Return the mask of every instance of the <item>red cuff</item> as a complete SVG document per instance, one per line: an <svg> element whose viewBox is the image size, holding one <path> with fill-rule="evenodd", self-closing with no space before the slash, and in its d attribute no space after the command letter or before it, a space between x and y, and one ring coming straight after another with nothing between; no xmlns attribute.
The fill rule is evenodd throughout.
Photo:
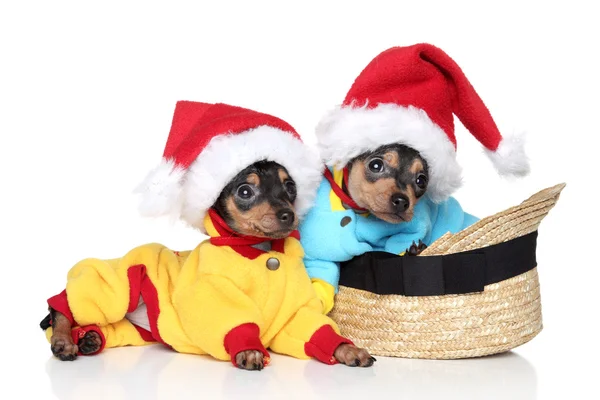
<svg viewBox="0 0 600 400"><path fill-rule="evenodd" d="M47 302L50 307L55 310L62 314L70 321L71 325L76 325L71 311L69 306L66 291L64 289L61 293L50 298Z"/></svg>
<svg viewBox="0 0 600 400"><path fill-rule="evenodd" d="M332 365L337 363L337 361L334 357L335 350L342 344L353 344L353 342L348 339L338 335L330 325L324 325L315 332L307 343L305 343L305 351L306 355L327 364Z"/></svg>
<svg viewBox="0 0 600 400"><path fill-rule="evenodd" d="M73 342L78 345L79 340L84 337L87 332L92 331L98 333L101 339L101 345L99 349L95 352L86 354L84 354L88 356L97 354L101 352L105 347L106 342L105 337L101 331L98 326L92 325L87 325L89 326L75 328L71 331ZM83 355L79 350L78 355Z"/></svg>
<svg viewBox="0 0 600 400"><path fill-rule="evenodd" d="M142 339L146 342L156 342L151 332L134 324L134 327Z"/></svg>
<svg viewBox="0 0 600 400"><path fill-rule="evenodd" d="M235 359L237 354L243 351L250 350L254 350L262 352L264 356L264 365L266 366L270 360L270 355L264 347L260 339L260 331L258 326L253 323L247 323L238 326L230 331L225 337L224 342L225 351L230 355L232 363L235 365Z"/></svg>

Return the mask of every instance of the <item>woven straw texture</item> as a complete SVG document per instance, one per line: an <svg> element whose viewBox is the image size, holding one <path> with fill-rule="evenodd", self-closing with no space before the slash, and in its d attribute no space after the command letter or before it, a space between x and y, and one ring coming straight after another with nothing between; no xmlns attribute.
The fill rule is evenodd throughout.
<svg viewBox="0 0 600 400"><path fill-rule="evenodd" d="M365 348L375 355L410 358L453 359L477 357L505 352L529 341L542 330L541 302L537 267L525 273L485 287L484 292L471 294L415 297L396 295L379 295L369 292L341 286L335 300L335 305L330 315L338 324L342 334L354 341L356 345ZM468 228L456 234L447 234L429 246L421 255L437 255L448 254L480 248L511 240L537 230L541 222L556 203L565 184L561 184L542 190L516 206L482 219Z"/></svg>

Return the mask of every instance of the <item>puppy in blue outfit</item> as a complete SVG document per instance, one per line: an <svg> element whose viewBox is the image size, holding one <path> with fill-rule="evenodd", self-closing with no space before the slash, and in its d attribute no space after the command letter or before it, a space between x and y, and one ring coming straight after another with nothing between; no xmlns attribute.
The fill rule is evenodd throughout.
<svg viewBox="0 0 600 400"><path fill-rule="evenodd" d="M383 251L399 255L417 255L430 244L448 232L456 233L476 222L478 218L464 211L452 194L461 185L461 169L456 159L456 142L453 119L454 114L482 145L500 174L518 176L527 175L529 168L520 137L502 137L486 107L455 62L441 50L429 44L418 44L412 46L391 48L378 55L358 76L341 106L334 109L321 120L316 131L319 149L326 166L314 206L299 226L307 270L326 314L332 309L338 286L341 263L368 252Z"/></svg>

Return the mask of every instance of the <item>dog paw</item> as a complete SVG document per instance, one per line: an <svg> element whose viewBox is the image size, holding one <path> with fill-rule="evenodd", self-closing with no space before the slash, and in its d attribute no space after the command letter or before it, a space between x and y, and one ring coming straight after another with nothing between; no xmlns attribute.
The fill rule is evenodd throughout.
<svg viewBox="0 0 600 400"><path fill-rule="evenodd" d="M74 344L70 335L64 334L56 334L51 337L51 350L54 356L58 358L63 361L71 361L76 359L78 351L78 345Z"/></svg>
<svg viewBox="0 0 600 400"><path fill-rule="evenodd" d="M369 354L365 349L362 349L350 344L342 344L335 350L334 355L335 359L339 362L348 366L355 367L368 367L372 366L376 359Z"/></svg>
<svg viewBox="0 0 600 400"><path fill-rule="evenodd" d="M264 360L264 356L262 352L254 350L247 350L241 352L237 354L235 360L237 367L247 370L257 370L259 371L263 369L265 364Z"/></svg>
<svg viewBox="0 0 600 400"><path fill-rule="evenodd" d="M85 355L92 354L96 352L101 348L102 344L102 340L100 336L97 332L93 331L87 331L83 337L78 340L77 346L80 352Z"/></svg>
<svg viewBox="0 0 600 400"><path fill-rule="evenodd" d="M418 255L428 247L426 246L420 239L418 244L413 241L412 245L407 249L405 254L411 256L416 256Z"/></svg>

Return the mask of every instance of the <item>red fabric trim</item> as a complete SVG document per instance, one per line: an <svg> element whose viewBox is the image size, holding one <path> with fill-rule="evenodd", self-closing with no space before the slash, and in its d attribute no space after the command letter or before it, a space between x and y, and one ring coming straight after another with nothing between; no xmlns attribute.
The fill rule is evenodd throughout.
<svg viewBox="0 0 600 400"><path fill-rule="evenodd" d="M344 167L342 171L343 175L343 184L347 189L348 187L349 175L349 171L347 167Z"/></svg>
<svg viewBox="0 0 600 400"><path fill-rule="evenodd" d="M330 184L332 189L337 196L341 199L342 203L346 204L355 211L359 213L365 213L369 211L360 207L356 203L341 187L337 185L331 172L328 168L325 167L324 176ZM344 180L347 187L347 178L348 172L346 167L343 171L344 175Z"/></svg>
<svg viewBox="0 0 600 400"><path fill-rule="evenodd" d="M292 231L288 237L290 237L294 238L299 241L301 238L300 232L297 230L293 231Z"/></svg>
<svg viewBox="0 0 600 400"><path fill-rule="evenodd" d="M75 321L69 306L66 291L66 289L60 293L52 297L47 300L48 305L53 309L61 313L70 321L71 325L75 325Z"/></svg>
<svg viewBox="0 0 600 400"><path fill-rule="evenodd" d="M145 329L134 324L133 325L134 327L137 331L142 339L147 342L154 342L156 341L152 335L153 334L149 331Z"/></svg>
<svg viewBox="0 0 600 400"><path fill-rule="evenodd" d="M215 228L221 237L216 239L231 241L230 242L235 245L254 245L269 241L269 238L262 238L258 237L248 236L241 235L230 228L219 214L212 207L208 212L208 213Z"/></svg>
<svg viewBox="0 0 600 400"><path fill-rule="evenodd" d="M254 248L252 246L266 242L271 242L271 247L273 251L284 253L284 243L285 239L279 239L273 240L266 238L262 238L242 235L232 230L215 210L211 208L208 213L219 236L210 238L211 245L220 246L226 246L230 247L239 254L250 259L255 259L266 252L260 249ZM296 237L299 241L300 236L298 231L295 231L290 234L291 237Z"/></svg>
<svg viewBox="0 0 600 400"><path fill-rule="evenodd" d="M147 274L145 265L141 264L140 265L130 266L127 272L130 285L130 303L132 298L138 300L140 295L141 295L147 308L148 317L152 335L155 340L170 347L161 337L158 329L157 322L160 311L158 297L156 289ZM137 307L137 300L134 305Z"/></svg>
<svg viewBox="0 0 600 400"><path fill-rule="evenodd" d="M284 253L284 240L273 240L271 246L271 250L274 251L281 253Z"/></svg>
<svg viewBox="0 0 600 400"><path fill-rule="evenodd" d="M227 333L224 339L224 345L226 352L230 355L232 363L236 366L235 358L238 353L248 350L253 350L260 351L264 356L264 363L266 366L270 359L270 355L263 345L260 339L260 331L258 326L254 323L247 323L238 326Z"/></svg>
<svg viewBox="0 0 600 400"><path fill-rule="evenodd" d="M305 343L305 351L306 355L327 364L332 365L337 363L337 361L334 357L335 350L342 344L353 344L352 341L337 334L330 325L324 325L315 332L307 343Z"/></svg>
<svg viewBox="0 0 600 400"><path fill-rule="evenodd" d="M89 356L97 354L101 352L105 348L106 342L105 337L99 327L95 325L87 325L89 326L80 327L72 329L71 333L74 344L78 344L80 339L84 337L87 332L92 331L98 333L101 339L101 346L97 351L92 353L84 354L78 351L78 355L82 355Z"/></svg>
<svg viewBox="0 0 600 400"><path fill-rule="evenodd" d="M127 312L130 313L134 311L138 306L140 298L141 292L141 284L144 278L142 274L145 274L145 268L139 268L139 266L135 266L129 268L127 272L130 286L129 294L129 298L130 298Z"/></svg>

